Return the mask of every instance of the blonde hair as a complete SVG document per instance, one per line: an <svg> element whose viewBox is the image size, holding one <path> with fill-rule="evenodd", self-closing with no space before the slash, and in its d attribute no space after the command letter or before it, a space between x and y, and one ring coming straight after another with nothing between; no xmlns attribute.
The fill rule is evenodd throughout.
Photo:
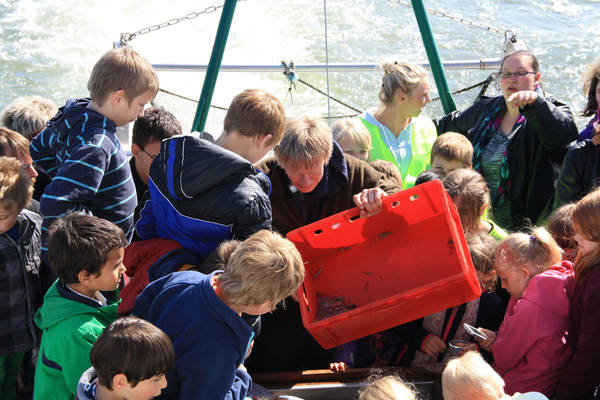
<svg viewBox="0 0 600 400"><path fill-rule="evenodd" d="M470 169L458 169L448 173L443 180L444 187L457 208L464 232L475 232L479 230L479 224L483 205L490 205L490 196L489 189L485 180L478 172Z"/></svg>
<svg viewBox="0 0 600 400"><path fill-rule="evenodd" d="M402 177L398 168L391 161L385 160L374 160L369 162L369 165L376 170L384 175L386 179L390 180L393 183L399 188L403 187L402 186Z"/></svg>
<svg viewBox="0 0 600 400"><path fill-rule="evenodd" d="M588 65L585 71L582 76L583 84L583 93L587 98L587 102L581 114L583 116L590 116L595 115L599 107L599 105L596 99L596 91L598 83L600 80L600 60L598 60Z"/></svg>
<svg viewBox="0 0 600 400"><path fill-rule="evenodd" d="M2 125L23 135L26 139L30 141L40 132L45 128L46 124L58 111L57 107L51 100L38 96L25 96L17 99L11 103L3 110L0 118Z"/></svg>
<svg viewBox="0 0 600 400"><path fill-rule="evenodd" d="M225 271L218 278L219 288L227 300L234 304L249 306L255 306L269 302L274 306L279 302L295 292L304 279L304 265L301 257L294 244L277 233L266 230L262 230L255 233L242 242L238 241L230 241L222 243L217 250L218 259L217 267Z"/></svg>
<svg viewBox="0 0 600 400"><path fill-rule="evenodd" d="M398 376L390 375L378 379L374 381L361 391L359 395L359 400L417 400L418 398L416 391L410 385L406 383Z"/></svg>
<svg viewBox="0 0 600 400"><path fill-rule="evenodd" d="M14 158L10 157L0 157L0 206L10 212L20 212L31 200L33 192L33 186L32 179L27 175L22 166L21 162Z"/></svg>
<svg viewBox="0 0 600 400"><path fill-rule="evenodd" d="M571 215L575 231L588 240L600 243L600 188L596 188L576 203ZM575 280L577 284L582 283L587 273L600 264L600 246L590 254L584 255L579 251L574 267L575 273Z"/></svg>
<svg viewBox="0 0 600 400"><path fill-rule="evenodd" d="M110 94L119 90L124 90L129 103L136 97L148 91L152 91L152 98L156 95L159 87L158 78L151 65L148 60L128 46L124 46L117 49L108 50L96 63L93 68L87 85L92 100L101 107L107 99Z"/></svg>
<svg viewBox="0 0 600 400"><path fill-rule="evenodd" d="M450 360L446 366L442 374L442 386L443 396L445 400L494 400L502 398L505 394L504 389L505 384L502 378L494 370L482 357L477 351L468 351L461 357Z"/></svg>
<svg viewBox="0 0 600 400"><path fill-rule="evenodd" d="M435 157L441 157L449 161L457 160L462 162L464 168L472 168L473 154L473 146L466 136L455 132L447 132L437 137L432 146L430 161L432 164Z"/></svg>
<svg viewBox="0 0 600 400"><path fill-rule="evenodd" d="M368 130L361 121L355 118L346 118L339 120L331 126L331 130L334 140L339 144L343 142L357 144L362 151L369 152L372 148L372 143L370 134Z"/></svg>
<svg viewBox="0 0 600 400"><path fill-rule="evenodd" d="M382 62L381 67L384 72L381 88L379 94L379 100L385 105L390 104L394 101L394 96L397 90L401 90L404 94L409 94L427 77L427 73L423 68L416 64L404 61L397 62Z"/></svg>
<svg viewBox="0 0 600 400"><path fill-rule="evenodd" d="M497 248L494 255L496 267L503 269L509 266L514 269L524 267L534 274L538 274L543 272L553 265L559 263L562 259L562 252L550 233L543 226L535 229L529 234L520 232L511 234L500 243Z"/></svg>
<svg viewBox="0 0 600 400"><path fill-rule="evenodd" d="M333 139L329 127L322 121L316 118L308 117L302 117L289 120L286 125L286 129L283 137L280 143L273 149L278 162L283 166L288 167L309 167L320 161L328 162L332 154L333 148Z"/></svg>
<svg viewBox="0 0 600 400"><path fill-rule="evenodd" d="M19 158L17 157L22 156L30 163L32 162L29 149L29 141L25 137L14 131L8 128L0 127L0 156L7 156L10 151L12 157Z"/></svg>

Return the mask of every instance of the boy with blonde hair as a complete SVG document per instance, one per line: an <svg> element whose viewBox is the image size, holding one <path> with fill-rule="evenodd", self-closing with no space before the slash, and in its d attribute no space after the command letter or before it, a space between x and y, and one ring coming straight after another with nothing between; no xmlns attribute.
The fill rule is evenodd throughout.
<svg viewBox="0 0 600 400"><path fill-rule="evenodd" d="M345 118L338 121L331 126L331 131L334 139L340 146L345 154L348 154L364 161L368 161L370 151L372 147L371 142L371 137L367 128L357 118Z"/></svg>
<svg viewBox="0 0 600 400"><path fill-rule="evenodd" d="M16 384L17 376L21 368L24 352L31 350L39 344L39 334L33 326L33 316L41 301L40 278L39 280L41 239L40 232L42 217L23 208L29 203L33 190L31 178L27 175L19 161L14 158L0 157L0 283L0 298L5 299L0 304L0 324L2 328L0 335L0 398L9 400L16 399Z"/></svg>
<svg viewBox="0 0 600 400"><path fill-rule="evenodd" d="M90 367L90 352L93 345L104 329L108 325L118 317L117 311L118 303L113 303L105 298L99 291L113 291L117 289L125 269L123 262L123 254L127 241L123 230L111 222L93 216L71 213L55 222L50 229L48 257L50 264L59 277L45 295L43 304L36 314L34 320L38 327L43 330L35 376L34 391L34 399L71 399L75 397L78 383L82 373Z"/></svg>
<svg viewBox="0 0 600 400"><path fill-rule="evenodd" d="M446 174L456 169L472 168L473 152L473 146L466 136L455 132L446 132L436 138L433 144L430 159L430 169L441 171Z"/></svg>
<svg viewBox="0 0 600 400"><path fill-rule="evenodd" d="M163 331L147 321L133 317L124 317L113 322L105 329L92 348L90 355L92 366L82 375L77 388L77 400L112 400L116 399L139 400L147 400L159 395L167 385L165 375L175 362L175 352L170 339Z"/></svg>
<svg viewBox="0 0 600 400"><path fill-rule="evenodd" d="M253 338L252 328L241 318L242 313L253 315L261 315L273 310L278 303L296 291L304 277L304 266L300 255L293 244L276 233L263 230L252 235L244 241L226 241L217 248L217 270L208 275L193 271L175 272L150 283L138 297L134 309L134 314L153 323L167 333L173 342L177 355L174 367L167 374L168 387L162 395L163 398L202 399L244 398L251 384L251 379L243 364Z"/></svg>
<svg viewBox="0 0 600 400"><path fill-rule="evenodd" d="M46 123L56 114L58 110L56 105L50 100L39 96L27 96L18 98L4 108L0 117L1 124L6 127L21 134L29 141L30 141L46 127Z"/></svg>
<svg viewBox="0 0 600 400"><path fill-rule="evenodd" d="M43 168L52 178L40 201L41 211L44 216L44 234L53 221L71 211L83 211L115 223L124 231L128 239L132 238L134 210L137 204L136 194L127 157L116 135L116 127L124 125L143 115L144 106L154 98L158 90L158 79L149 62L128 46L106 52L94 66L88 84L90 98L69 100L49 123L47 128L32 140L30 148L33 161Z"/></svg>

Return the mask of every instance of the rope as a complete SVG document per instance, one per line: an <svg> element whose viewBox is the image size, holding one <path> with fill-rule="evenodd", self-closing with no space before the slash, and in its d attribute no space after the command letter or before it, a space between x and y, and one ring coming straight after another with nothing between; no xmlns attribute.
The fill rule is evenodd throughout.
<svg viewBox="0 0 600 400"><path fill-rule="evenodd" d="M426 11L431 14L440 17L447 18L456 22L463 24L467 26L471 26L475 27L491 32L505 36L504 35L507 30L483 24L469 20L460 16L453 15L442 11L429 8L426 7ZM405 0L389 0L391 3L404 5L412 8L412 2Z"/></svg>
<svg viewBox="0 0 600 400"><path fill-rule="evenodd" d="M326 0L323 0L324 12L325 45L326 67L326 74L327 94L327 98L328 116L332 115L331 114L330 97L331 99L330 92L329 70L328 53L328 40L327 17L327 9Z"/></svg>
<svg viewBox="0 0 600 400"><path fill-rule="evenodd" d="M197 104L198 100L193 99L173 92L169 91L165 89L159 88L159 91L169 95L193 102ZM210 107L221 110L226 111L228 110L228 108L214 105L210 105Z"/></svg>

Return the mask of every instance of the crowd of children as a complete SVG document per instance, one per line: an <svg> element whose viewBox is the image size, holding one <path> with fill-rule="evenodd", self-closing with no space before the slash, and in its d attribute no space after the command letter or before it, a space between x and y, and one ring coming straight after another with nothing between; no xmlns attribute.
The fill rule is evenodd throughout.
<svg viewBox="0 0 600 400"><path fill-rule="evenodd" d="M71 99L60 109L41 97L20 98L2 112L0 134L0 287L0 399L15 400L17 380L33 380L33 399L243 399L253 394L252 372L328 367L340 373L353 367L414 366L441 373L444 399L537 399L578 400L599 398L600 373L594 362L600 354L600 225L600 189L593 189L600 174L598 105L600 98L600 62L590 66L584 86L588 101L584 114L593 118L567 156L554 195L543 210L520 209L517 187L536 184L519 180L514 157L495 159L488 145L510 147L511 140L523 141L524 132L543 130L536 116L560 112L564 130L561 140L539 139L545 152L527 147L545 161L559 165L565 153L558 150L570 136L569 110L554 100L545 100L539 86L539 63L529 51L506 56L500 75L507 104L497 98L476 115L477 107L433 121L418 115L429 99L426 71L411 63L385 63L379 107L358 118L340 120L330 128L319 119L307 117L286 120L284 107L275 96L258 89L244 90L232 100L221 135L215 140L208 132L184 136L177 118L162 107L145 108L158 92L158 79L149 62L128 46L106 52L93 68L88 84L91 98ZM459 215L482 292L479 298L325 352L303 328L294 295L304 279L304 264L296 247L281 234L357 205L364 218L380 213L383 195L439 178ZM392 374L369 383L359 395L362 400L419 398L418 390ZM133 122L132 158L128 160L115 128ZM534 214L548 226L511 231ZM497 134L508 130L508 142L499 144ZM460 354L449 350L457 340L463 342ZM521 194L539 203L535 192ZM489 174L500 173L500 180L491 182ZM479 328L475 337L466 324ZM528 171L531 177L549 175Z"/></svg>

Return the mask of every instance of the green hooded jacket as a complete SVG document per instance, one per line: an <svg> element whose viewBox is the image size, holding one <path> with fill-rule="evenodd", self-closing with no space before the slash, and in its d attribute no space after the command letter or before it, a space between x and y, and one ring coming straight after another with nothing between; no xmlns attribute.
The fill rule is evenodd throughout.
<svg viewBox="0 0 600 400"><path fill-rule="evenodd" d="M34 400L48 399L59 400L76 398L77 384L82 374L91 366L90 355L91 348L106 326L118 318L118 302L104 306L95 307L82 302L63 297L58 286L61 285L57 279L48 291L44 298L43 304L34 317L34 321L43 332L35 375L34 388Z"/></svg>

